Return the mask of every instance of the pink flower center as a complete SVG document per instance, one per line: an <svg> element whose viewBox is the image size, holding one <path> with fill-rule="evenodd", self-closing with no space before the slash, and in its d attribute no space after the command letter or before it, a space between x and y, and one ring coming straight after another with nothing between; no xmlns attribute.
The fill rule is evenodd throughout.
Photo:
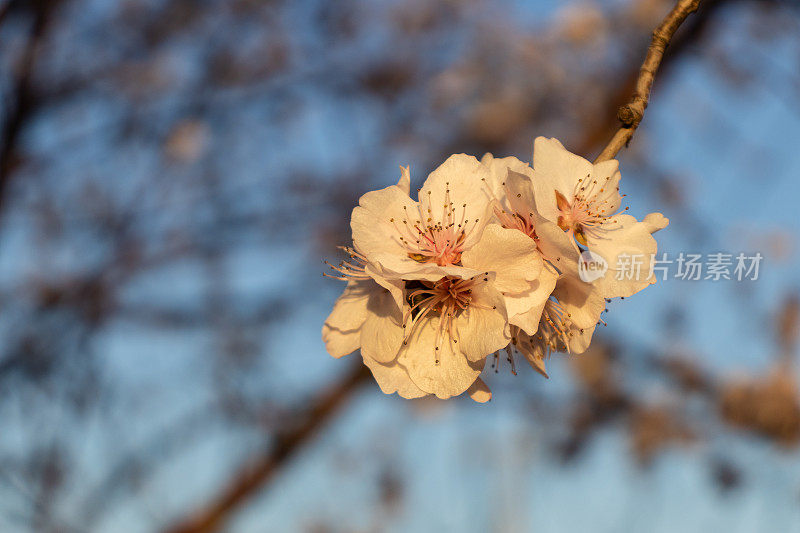
<svg viewBox="0 0 800 533"><path fill-rule="evenodd" d="M449 185L441 209L435 208L431 204L429 191L428 207L424 210L421 202L418 206L418 211L414 217L404 205L404 215L402 220L390 219L399 233L399 240L410 258L421 263L433 262L440 266L458 265L470 234L478 225L479 219L471 220L466 219L466 203L457 209L450 198Z"/></svg>
<svg viewBox="0 0 800 533"><path fill-rule="evenodd" d="M525 214L504 210L499 208L495 208L495 213L503 227L510 229L516 229L538 242L539 239L536 233L535 224L533 216L533 213Z"/></svg>
<svg viewBox="0 0 800 533"><path fill-rule="evenodd" d="M571 232L580 244L587 245L586 235L595 234L597 229L618 212L620 206L616 193L619 189L618 185L612 189L610 176L603 180L591 179L588 174L587 177L579 179L570 199L558 191L555 191L557 207L559 213L557 224L564 231Z"/></svg>

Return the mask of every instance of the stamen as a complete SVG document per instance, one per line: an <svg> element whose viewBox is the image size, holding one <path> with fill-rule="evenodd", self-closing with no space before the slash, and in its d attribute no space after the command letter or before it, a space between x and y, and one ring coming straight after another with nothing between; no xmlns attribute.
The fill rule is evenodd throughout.
<svg viewBox="0 0 800 533"><path fill-rule="evenodd" d="M344 281L352 279L366 279L370 277L365 271L365 267L368 262L366 257L352 248L339 246L338 248L344 251L349 255L352 262L344 261L340 262L336 267L327 261L322 261L340 275L331 275L323 272L323 276Z"/></svg>
<svg viewBox="0 0 800 533"><path fill-rule="evenodd" d="M489 309L489 307L473 300L473 290L481 281L479 276L467 279L452 277L444 277L435 282L421 281L406 281L406 299L409 305L404 314L403 321L403 327L405 331L403 342L404 346L419 324L428 317L439 316L439 322L436 334L435 344L436 363L440 362L437 356L444 341L458 343L455 321L460 314L468 308L483 309Z"/></svg>
<svg viewBox="0 0 800 533"><path fill-rule="evenodd" d="M420 203L417 207L417 217L411 217L407 206L403 207L403 218L400 222L393 218L388 219L397 232L397 239L410 258L421 263L433 262L440 266L456 265L460 264L462 254L465 250L465 244L469 236L478 226L479 220L470 221L466 219L466 203L461 205L460 214L451 199L449 182L446 186L444 201L441 206L440 220L434 220L434 210L431 204L431 190L427 193L427 208Z"/></svg>
<svg viewBox="0 0 800 533"><path fill-rule="evenodd" d="M556 190L556 203L559 211L558 224L563 230L569 233L580 245L587 246L587 237L600 238L599 227L609 224L618 224L619 220L613 217L621 212L628 210L628 206L620 210L620 202L616 200L615 195L609 193L612 176L608 176L604 179L592 179L590 174L576 183L571 200ZM615 186L613 190L619 192L619 187ZM622 195L620 199L626 196Z"/></svg>
<svg viewBox="0 0 800 533"><path fill-rule="evenodd" d="M570 338L574 336L571 318L571 314L565 312L565 311L556 297L551 296L546 303L540 321L537 337L543 341L546 347L546 356L549 357L552 352L563 352L570 353Z"/></svg>

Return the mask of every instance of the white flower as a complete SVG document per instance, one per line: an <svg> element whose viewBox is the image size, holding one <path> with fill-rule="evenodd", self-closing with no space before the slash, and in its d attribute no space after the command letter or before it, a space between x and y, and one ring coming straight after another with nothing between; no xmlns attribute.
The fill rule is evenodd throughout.
<svg viewBox="0 0 800 533"><path fill-rule="evenodd" d="M584 159L567 151L557 140L539 137L534 143L534 169L513 158L495 160L488 156L483 161L494 168L492 189L501 206L497 216L505 227L515 227L534 238L548 265L558 271L558 278L541 314L538 330L534 333L524 328L512 328L513 343L535 369L546 375L544 360L553 352L581 353L587 349L596 326L600 322L607 298L632 295L651 283L647 278L651 256L656 250L656 243L651 234L667 225L668 221L659 213L649 214L642 223L627 215L619 214L622 197L619 193L618 162L611 161L593 165ZM638 255L642 258L641 278L618 280L613 268L604 277L591 283L584 282L578 274L579 251L586 247L604 258L612 267L616 265L616 258L623 254Z"/></svg>
<svg viewBox="0 0 800 533"><path fill-rule="evenodd" d="M491 396L486 385L477 381L488 355L507 346L510 340L507 306L525 313L531 306L543 307L547 294L531 296L531 288L537 286L543 262L534 241L516 230L487 223L492 211L483 183L487 170L475 158L459 154L451 157L427 178L416 203L409 196L409 170L404 169L398 185L365 194L353 212L351 223L357 268L343 267L345 277L357 276L358 282L351 281L322 330L331 355L339 356L343 350L360 346L363 357L384 392L396 392L407 398L431 393L444 399L467 391L477 401L485 401ZM359 287L365 276L375 280L368 291ZM358 311L364 319L343 316ZM351 332L346 343L342 331Z"/></svg>
<svg viewBox="0 0 800 533"><path fill-rule="evenodd" d="M443 399L460 394L472 386L482 371L486 355L508 344L509 338L503 298L493 286L495 274L485 272L474 278L444 276L435 282L423 280L388 280L377 274L379 267L365 263L358 269L346 271L345 276L352 278L323 326L322 335L329 353L335 357L341 357L360 348L364 362L371 370L382 391L388 394L395 392L406 398L416 398L432 393ZM399 286L402 300L399 306L391 291L382 285Z"/></svg>
<svg viewBox="0 0 800 533"><path fill-rule="evenodd" d="M496 200L495 215L504 227L516 229L534 241L545 260L545 267L539 279L545 293L545 297L535 311L512 320L512 345L521 352L535 369L545 375L544 360L552 352L582 353L587 347L595 327L604 309L604 298L596 286L582 282L578 276L578 252L569 235L552 222L544 218L538 213L533 184L533 170L526 164L512 157L497 160L487 153L482 161L490 170L489 187Z"/></svg>
<svg viewBox="0 0 800 533"><path fill-rule="evenodd" d="M631 295L653 282L647 276L657 244L651 235L669 223L660 213L648 214L642 222L620 212L619 173L616 160L595 165L568 151L556 140L540 138L535 140L533 168L515 158L494 159L489 153L480 161L462 154L452 156L428 176L415 201L410 196L410 173L404 167L398 184L364 194L351 217L353 248L346 249L352 260L333 267L348 285L323 326L323 338L331 355L338 358L358 349L383 392L413 399L431 394L443 399L465 393L478 402L488 401L492 394L480 377L488 355L507 349L513 370L513 350L520 351L534 368L546 376L545 361L551 352L580 353L587 350L608 298ZM588 283L579 276L579 254L586 249L603 257L612 267L605 276ZM617 276L614 270L621 256L641 256L641 277Z"/></svg>
<svg viewBox="0 0 800 533"><path fill-rule="evenodd" d="M531 335L537 331L539 322L545 303L552 292L561 270L560 263L574 263L578 256L569 243L569 239L552 223L542 218L537 212L531 182L532 170L528 165L513 157L496 158L487 152L481 162L488 171L486 181L489 193L493 200L492 205L494 215L499 223L505 228L519 231L533 241L545 261L545 266L535 282L527 290L528 299L519 298L509 306L510 323Z"/></svg>
<svg viewBox="0 0 800 533"><path fill-rule="evenodd" d="M407 168L403 168L401 178L397 185L364 194L352 214L351 223L354 244L369 260L397 273L414 275L421 279L437 280L445 272L459 272L448 267L460 265L462 253L476 243L489 219L489 199L480 186L481 168L475 158L461 154L450 157L430 175L418 194L419 202L410 198L410 176Z"/></svg>
<svg viewBox="0 0 800 533"><path fill-rule="evenodd" d="M428 394L413 383L406 371L398 365L383 365L372 356L390 352L397 352L402 342L402 330L399 326L401 315L389 291L369 277L351 279L322 328L322 336L328 351L331 355L338 358L346 355L360 348L364 364L370 368L383 392L390 394L396 392L404 398L418 398Z"/></svg>
<svg viewBox="0 0 800 533"><path fill-rule="evenodd" d="M641 223L630 215L622 214L627 208L621 209L622 196L619 191L620 175L616 159L594 164L581 157L566 150L558 140L539 137L534 141L533 166L533 183L538 213L548 220L554 222L572 238L577 249L579 244L602 256L611 267L604 277L596 282L604 297L609 298L632 295L655 281L649 276L651 259L657 248L656 242L650 234L667 226L668 220L659 213L651 213ZM618 258L626 254L641 257L641 276L617 276Z"/></svg>

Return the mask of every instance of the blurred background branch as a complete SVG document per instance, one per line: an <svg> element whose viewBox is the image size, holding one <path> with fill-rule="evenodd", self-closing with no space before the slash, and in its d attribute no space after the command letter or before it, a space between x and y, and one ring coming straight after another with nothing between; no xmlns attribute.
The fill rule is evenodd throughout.
<svg viewBox="0 0 800 533"><path fill-rule="evenodd" d="M60 0L33 0L29 2L10 0L0 9L0 25L9 13L22 12L30 18L28 32L24 39L18 64L11 66L15 74L12 78L13 88L10 95L3 95L6 100L4 118L0 132L0 212L1 214L6 188L17 162L16 146L20 132L27 121L34 112L37 104L37 98L32 79L35 63L51 18L58 5Z"/></svg>
<svg viewBox="0 0 800 533"><path fill-rule="evenodd" d="M232 477L221 493L187 520L169 529L169 533L188 533L209 532L219 530L225 523L229 514L233 512L257 491L262 490L284 463L292 458L302 446L342 408L358 386L364 383L370 375L366 366L359 364L351 364L351 368L344 377L311 401L309 405L298 410L276 433L269 453L258 458Z"/></svg>

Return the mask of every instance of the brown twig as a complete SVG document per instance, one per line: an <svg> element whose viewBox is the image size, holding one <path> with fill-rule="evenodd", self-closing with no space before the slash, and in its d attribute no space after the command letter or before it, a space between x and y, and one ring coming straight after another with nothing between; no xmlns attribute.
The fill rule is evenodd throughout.
<svg viewBox="0 0 800 533"><path fill-rule="evenodd" d="M33 82L34 67L41 44L44 39L48 25L57 7L62 0L35 0L26 5L32 11L33 17L28 41L23 51L18 74L14 84L13 95L9 100L11 106L6 119L0 128L0 208L2 208L8 184L17 163L17 141L27 121L33 114L37 104ZM12 8L10 3L6 10L1 13L4 17Z"/></svg>
<svg viewBox="0 0 800 533"><path fill-rule="evenodd" d="M676 31L689 15L698 9L701 0L679 0L675 6L653 33L646 57L640 69L633 96L628 103L619 108L617 117L622 124L608 144L596 158L595 163L614 158L621 149L628 144L642 119L649 100L651 88L667 47Z"/></svg>
<svg viewBox="0 0 800 533"><path fill-rule="evenodd" d="M276 435L273 446L270 451L253 464L247 466L235 475L227 487L212 501L201 507L199 511L186 520L168 529L166 533L209 533L218 530L224 523L230 512L246 500L253 492L267 483L288 460L328 421L334 416L358 387L370 374L366 367L359 361L351 367L348 374L315 400L300 418L297 424Z"/></svg>
<svg viewBox="0 0 800 533"><path fill-rule="evenodd" d="M629 101L630 95L634 92L639 75L639 68L632 68L618 77L624 80L607 99L603 107L610 110L592 122L588 122L580 144L576 145L575 153L583 154L590 153L603 143L617 131L619 123L617 116L618 109ZM685 29L670 41L670 53L665 55L659 68L659 74L663 77L673 63L680 59L689 48L705 38L710 23L720 8L735 0L703 0L703 9L681 26Z"/></svg>

